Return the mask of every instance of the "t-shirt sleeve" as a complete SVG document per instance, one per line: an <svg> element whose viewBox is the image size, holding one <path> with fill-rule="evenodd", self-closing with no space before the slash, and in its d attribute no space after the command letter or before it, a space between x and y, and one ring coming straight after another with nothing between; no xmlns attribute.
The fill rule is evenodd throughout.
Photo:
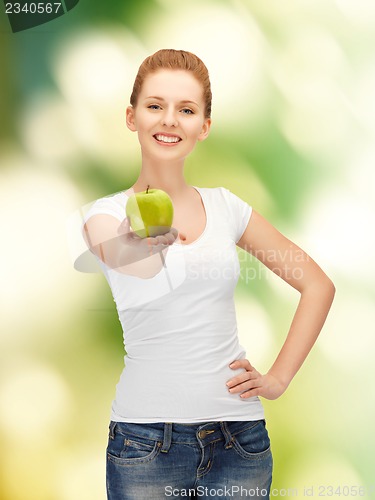
<svg viewBox="0 0 375 500"><path fill-rule="evenodd" d="M224 194L226 198L228 206L230 220L233 230L234 241L237 243L241 238L247 226L251 216L252 212L252 206L230 191L224 187Z"/></svg>
<svg viewBox="0 0 375 500"><path fill-rule="evenodd" d="M68 239L71 255L75 269L82 272L99 272L98 262L101 267L100 259L93 255L87 246L84 236L83 226L93 215L110 215L122 222L125 217L125 205L127 198L124 194L115 194L89 203L77 210L70 218L68 222Z"/></svg>
<svg viewBox="0 0 375 500"><path fill-rule="evenodd" d="M114 196L107 197L101 198L85 206L83 218L83 223L86 223L91 216L95 215L110 215L116 218L120 221L123 221L125 217L125 208L123 204L119 201L118 197Z"/></svg>

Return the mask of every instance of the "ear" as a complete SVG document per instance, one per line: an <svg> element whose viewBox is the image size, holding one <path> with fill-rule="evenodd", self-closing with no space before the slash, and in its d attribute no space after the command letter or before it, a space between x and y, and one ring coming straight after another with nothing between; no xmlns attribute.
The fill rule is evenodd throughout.
<svg viewBox="0 0 375 500"><path fill-rule="evenodd" d="M203 125L202 130L199 136L198 137L198 141L202 141L206 139L208 136L210 131L211 123L211 119L205 119L205 121Z"/></svg>
<svg viewBox="0 0 375 500"><path fill-rule="evenodd" d="M134 106L128 106L126 110L126 124L130 131L135 131L137 130L135 122L135 109L132 107Z"/></svg>

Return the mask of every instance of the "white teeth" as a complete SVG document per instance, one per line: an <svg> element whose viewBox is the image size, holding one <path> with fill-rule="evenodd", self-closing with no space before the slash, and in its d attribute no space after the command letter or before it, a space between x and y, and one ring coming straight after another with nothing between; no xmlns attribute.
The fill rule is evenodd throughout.
<svg viewBox="0 0 375 500"><path fill-rule="evenodd" d="M155 135L155 137L158 141L162 142L171 143L176 143L180 141L180 138L176 137L160 135Z"/></svg>

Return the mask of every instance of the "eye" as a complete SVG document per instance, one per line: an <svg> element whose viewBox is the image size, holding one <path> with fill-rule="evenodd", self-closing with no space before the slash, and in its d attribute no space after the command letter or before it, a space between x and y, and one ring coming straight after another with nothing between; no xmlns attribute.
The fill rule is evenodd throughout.
<svg viewBox="0 0 375 500"><path fill-rule="evenodd" d="M151 105L150 106L149 104L148 109L154 109L152 110L161 109L159 105L153 104Z"/></svg>
<svg viewBox="0 0 375 500"><path fill-rule="evenodd" d="M184 108L180 111L184 114L194 114L194 113L191 109L187 108Z"/></svg>

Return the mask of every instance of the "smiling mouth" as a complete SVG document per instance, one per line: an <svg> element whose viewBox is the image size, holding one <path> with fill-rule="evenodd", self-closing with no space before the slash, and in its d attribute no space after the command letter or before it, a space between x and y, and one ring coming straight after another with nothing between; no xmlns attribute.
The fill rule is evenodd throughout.
<svg viewBox="0 0 375 500"><path fill-rule="evenodd" d="M176 136L167 136L160 134L156 134L153 136L158 142L163 143L177 143L181 141L182 140L180 137Z"/></svg>

